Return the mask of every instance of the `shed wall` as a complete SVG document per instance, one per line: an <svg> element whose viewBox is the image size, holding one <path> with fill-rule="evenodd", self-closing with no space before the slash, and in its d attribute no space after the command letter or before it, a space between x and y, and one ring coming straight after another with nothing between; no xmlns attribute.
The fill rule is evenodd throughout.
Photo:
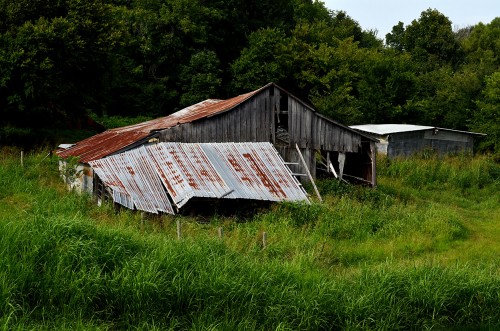
<svg viewBox="0 0 500 331"><path fill-rule="evenodd" d="M461 152L472 153L473 149L473 136L469 134L459 132L447 131L421 130L423 131L417 131L397 133L391 134L388 139L389 143L387 149L387 155L392 158L401 156L405 157L427 149L435 151L439 154L456 153Z"/></svg>

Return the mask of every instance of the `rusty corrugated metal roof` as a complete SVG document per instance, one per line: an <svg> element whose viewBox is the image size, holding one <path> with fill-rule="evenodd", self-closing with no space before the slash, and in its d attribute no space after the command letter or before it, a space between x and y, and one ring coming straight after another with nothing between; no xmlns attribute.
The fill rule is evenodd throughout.
<svg viewBox="0 0 500 331"><path fill-rule="evenodd" d="M201 197L245 199L276 201L298 201L307 200L305 193L284 163L281 157L271 143L160 143L146 147L157 168L157 171L176 205L181 208L190 197Z"/></svg>
<svg viewBox="0 0 500 331"><path fill-rule="evenodd" d="M113 200L131 209L136 209L153 213L163 212L167 213L174 214L172 206L159 178L156 174L153 167L150 162L149 154L144 147L142 147L110 157L98 160L88 162L106 186L110 187L113 192Z"/></svg>
<svg viewBox="0 0 500 331"><path fill-rule="evenodd" d="M158 173L174 202L179 207L183 206L191 197L203 197L220 198L231 192L231 190L207 157L201 145L203 144L171 143L160 143L146 147L154 164Z"/></svg>
<svg viewBox="0 0 500 331"><path fill-rule="evenodd" d="M101 159L97 160L91 165L94 171L99 177L106 186L112 190L113 201L122 205L130 209L134 209L134 204L132 198L127 191L124 184L119 177L115 171L108 171L113 168L113 166L108 159Z"/></svg>
<svg viewBox="0 0 500 331"><path fill-rule="evenodd" d="M84 163L101 158L114 153L142 139L146 138L153 132L214 115L232 109L261 90L261 89L254 91L226 100L209 99L183 109L168 116L125 127L111 129L81 141L67 149L57 152L59 156L63 158L70 157L79 157L80 162Z"/></svg>
<svg viewBox="0 0 500 331"><path fill-rule="evenodd" d="M307 200L304 192L300 187L298 182L284 163L281 157L271 143L264 142L260 143L203 144L203 149L213 163L216 164L217 169L225 180L233 190L226 198L233 198L250 199L276 201L296 201Z"/></svg>
<svg viewBox="0 0 500 331"><path fill-rule="evenodd" d="M159 143L152 145L144 146L99 160L89 162L103 182L113 190L113 197L118 196L115 201L128 207L151 212L161 211L173 213L166 195L166 191L179 209L192 197L241 199L277 201L308 201L306 194L271 143ZM128 196L133 203L132 207L128 204L129 200L122 198ZM121 203L118 199L124 199L126 203Z"/></svg>

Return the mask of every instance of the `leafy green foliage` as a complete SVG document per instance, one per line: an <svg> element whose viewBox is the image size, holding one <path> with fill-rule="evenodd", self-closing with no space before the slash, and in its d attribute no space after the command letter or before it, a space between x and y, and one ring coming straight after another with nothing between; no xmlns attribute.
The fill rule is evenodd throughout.
<svg viewBox="0 0 500 331"><path fill-rule="evenodd" d="M421 13L419 20L413 20L412 23L405 28L401 22L394 26L392 31L386 37L387 44L397 50L411 52L417 60L427 67L434 68L438 65L448 64L457 65L462 59L462 52L453 32L451 26L451 22L445 15L434 9L429 9Z"/></svg>
<svg viewBox="0 0 500 331"><path fill-rule="evenodd" d="M486 86L483 92L484 98L477 103L479 108L474 115L474 128L487 134L487 137L483 138L481 142L480 142L483 148L492 152L498 157L500 156L500 72L496 72L486 79Z"/></svg>
<svg viewBox="0 0 500 331"><path fill-rule="evenodd" d="M227 98L262 86L273 81L311 104L322 113L344 124L377 123L407 123L442 126L462 130L493 130L491 110L482 115L482 106L493 102L485 89L490 88L489 77L500 70L498 38L500 34L500 19L454 31L448 18L435 9L427 9L407 26L400 21L387 36L385 46L374 31L365 30L346 12L326 9L322 2L309 0L244 1L158 0L100 0L14 1L0 0L0 84L1 144L35 139L41 144L59 139L37 135L80 127L90 113L102 117L161 117L207 98ZM499 141L494 133L478 148L490 151Z"/></svg>

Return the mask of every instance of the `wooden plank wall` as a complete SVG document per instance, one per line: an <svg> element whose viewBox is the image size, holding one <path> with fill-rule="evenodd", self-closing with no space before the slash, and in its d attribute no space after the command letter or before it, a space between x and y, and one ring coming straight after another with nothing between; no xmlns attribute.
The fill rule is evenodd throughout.
<svg viewBox="0 0 500 331"><path fill-rule="evenodd" d="M274 98L269 98L269 90L264 90L263 92L255 96L231 110L221 114L203 119L193 122L180 125L161 131L160 136L160 141L195 142L265 142L272 141L273 131L271 125L273 121L273 106Z"/></svg>
<svg viewBox="0 0 500 331"><path fill-rule="evenodd" d="M310 109L295 99L290 97L288 102L289 106L288 112L289 116L288 121L290 141L290 147L294 147L296 143L301 148L310 148L319 150L349 152L358 152L361 146L361 136L319 116Z"/></svg>

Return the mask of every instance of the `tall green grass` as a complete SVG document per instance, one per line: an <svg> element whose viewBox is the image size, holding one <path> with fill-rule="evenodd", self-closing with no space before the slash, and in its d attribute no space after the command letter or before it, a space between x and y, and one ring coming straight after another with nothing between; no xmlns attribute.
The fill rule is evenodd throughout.
<svg viewBox="0 0 500 331"><path fill-rule="evenodd" d="M379 175L387 177L401 179L406 184L416 188L427 187L458 188L463 190L473 188L481 188L493 184L497 189L499 186L500 170L500 166L494 162L491 158L484 156L478 156L474 158L467 154L461 154L457 156L447 157L432 157L430 158L418 157L392 160L384 157L379 158Z"/></svg>
<svg viewBox="0 0 500 331"><path fill-rule="evenodd" d="M349 330L459 328L496 327L500 318L500 276L495 259L469 260L458 253L462 246L484 235L474 222L489 224L488 231L500 227L500 219L484 217L500 209L492 194L498 184L494 164L488 164L491 180L482 180L482 189L475 184L465 187L445 181L450 187L446 192L464 191L467 201L486 200L482 209L468 208L472 203L447 204L434 198L438 186L431 184L419 186L420 193L414 193L412 185L405 183L406 176L389 175L390 167L404 167L398 163L382 164L381 188L375 190L347 186L329 181L318 183L327 202L308 205L279 204L248 219L237 219L215 215L209 224L199 224L196 218L170 217L150 218L142 231L139 214L125 210L115 211L109 204L97 208L89 197L67 192L57 177L55 159L43 159L44 153L28 155L23 168L19 166L18 151L3 151L0 160L0 328L5 329L96 329L289 330L344 329ZM183 238L179 241L175 235L175 223L179 218L183 226ZM261 235L268 232L268 246L263 250ZM458 167L454 160L444 161L441 167ZM219 239L215 230L224 227L224 237ZM488 248L495 250L494 242Z"/></svg>

